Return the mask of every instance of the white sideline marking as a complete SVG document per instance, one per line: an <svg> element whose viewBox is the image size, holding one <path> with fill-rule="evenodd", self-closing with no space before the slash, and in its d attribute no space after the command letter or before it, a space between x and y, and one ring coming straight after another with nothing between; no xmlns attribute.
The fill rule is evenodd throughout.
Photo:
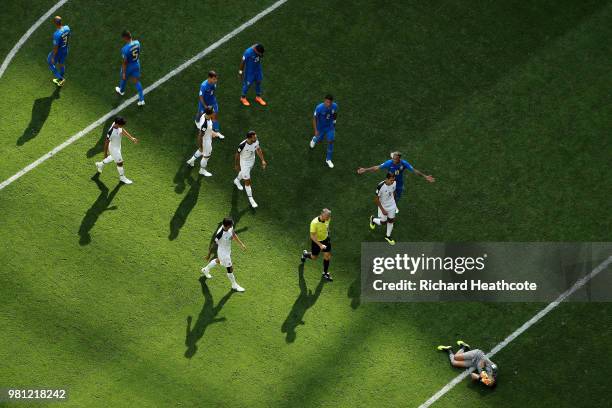
<svg viewBox="0 0 612 408"><path fill-rule="evenodd" d="M289 0L279 0L274 3L241 25L218 40L202 51L144 89L144 93L149 93L169 80L231 39L288 1ZM95 121L88 126L72 136L61 144L57 146L4 181L0 185L0 191L58 153L62 150L78 140L113 116L137 100L136 94L125 101L120 105Z"/></svg>
<svg viewBox="0 0 612 408"><path fill-rule="evenodd" d="M65 4L69 0L61 0L52 7L33 24L19 40L7 55L5 59L0 67L0 79L10 63L19 50L39 26L44 22L58 9Z"/></svg>
<svg viewBox="0 0 612 408"><path fill-rule="evenodd" d="M540 320L556 307L598 274L609 266L612 262L612 256L610 256L587 275L575 282L573 286L559 296L556 300L552 302L517 329L505 339L494 347L486 356L491 358L505 347L516 338ZM418 407L420 408L428 408L441 397L464 379L469 376L473 369L464 371L452 380L425 402Z"/></svg>

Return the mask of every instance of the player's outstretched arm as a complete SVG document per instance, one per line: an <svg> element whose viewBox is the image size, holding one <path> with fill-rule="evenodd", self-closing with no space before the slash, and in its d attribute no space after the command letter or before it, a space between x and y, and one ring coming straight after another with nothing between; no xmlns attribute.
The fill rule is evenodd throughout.
<svg viewBox="0 0 612 408"><path fill-rule="evenodd" d="M126 80L126 75L127 63L127 59L124 58L122 61L122 70L121 68L122 76L122 80Z"/></svg>
<svg viewBox="0 0 612 408"><path fill-rule="evenodd" d="M197 141L197 145L200 152L203 152L203 133L200 129L198 132Z"/></svg>
<svg viewBox="0 0 612 408"><path fill-rule="evenodd" d="M380 166L376 165L378 166L374 166L366 168L361 167L357 169L357 173L359 174L363 174L367 172L375 172L379 170Z"/></svg>
<svg viewBox="0 0 612 408"><path fill-rule="evenodd" d="M235 154L235 162L234 166L236 171L240 171L241 170L240 165L240 155L237 151Z"/></svg>
<svg viewBox="0 0 612 408"><path fill-rule="evenodd" d="M233 234L232 239L236 240L239 243L243 250L246 250L246 246L245 245L240 239L234 231Z"/></svg>
<svg viewBox="0 0 612 408"><path fill-rule="evenodd" d="M257 148L256 152L261 161L262 168L265 169L266 169L267 165L267 163L265 159L264 158L263 152L261 148Z"/></svg>
<svg viewBox="0 0 612 408"><path fill-rule="evenodd" d="M435 178L431 175L427 175L416 169L414 169L414 173L417 175L422 177L427 181L431 183L435 182Z"/></svg>
<svg viewBox="0 0 612 408"><path fill-rule="evenodd" d="M243 72L245 64L244 56L241 60L239 67L239 69L238 73L241 80L243 79Z"/></svg>
<svg viewBox="0 0 612 408"><path fill-rule="evenodd" d="M133 143L138 143L139 141L138 139L134 137L124 128L122 130L122 134L129 138Z"/></svg>
<svg viewBox="0 0 612 408"><path fill-rule="evenodd" d="M314 136L318 136L318 130L317 128L316 113L313 117L313 122Z"/></svg>

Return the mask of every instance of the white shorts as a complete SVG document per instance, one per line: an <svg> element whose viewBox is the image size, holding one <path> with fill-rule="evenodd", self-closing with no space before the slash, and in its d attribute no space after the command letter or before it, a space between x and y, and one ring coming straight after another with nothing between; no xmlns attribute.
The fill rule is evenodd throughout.
<svg viewBox="0 0 612 408"><path fill-rule="evenodd" d="M219 261L221 266L227 267L231 267L232 266L231 255L231 251L226 251L220 250L218 249L217 253L217 257Z"/></svg>
<svg viewBox="0 0 612 408"><path fill-rule="evenodd" d="M202 143L203 145L203 149L202 154L207 157L211 156L212 152L212 139L208 138L204 138Z"/></svg>
<svg viewBox="0 0 612 408"><path fill-rule="evenodd" d="M247 180L251 178L250 172L254 164L255 163L246 163L240 162L240 166L241 170L238 176L239 176L240 179Z"/></svg>
<svg viewBox="0 0 612 408"><path fill-rule="evenodd" d="M378 209L378 219L379 217L382 222L387 221L387 219L394 219L395 217L396 211L396 207L394 207L391 209L384 208L387 212L387 215L384 215L381 210L379 206Z"/></svg>
<svg viewBox="0 0 612 408"><path fill-rule="evenodd" d="M115 163L119 163L123 162L121 151L121 146L117 147L110 145L109 148L109 153Z"/></svg>

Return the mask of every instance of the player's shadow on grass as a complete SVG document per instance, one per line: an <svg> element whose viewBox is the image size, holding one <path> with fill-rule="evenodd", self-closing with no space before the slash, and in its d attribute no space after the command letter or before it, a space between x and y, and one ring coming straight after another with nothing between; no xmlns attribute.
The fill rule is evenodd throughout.
<svg viewBox="0 0 612 408"><path fill-rule="evenodd" d="M98 154L103 152L104 148L104 143L106 139L107 132L110 127L114 121L115 117L113 117L108 119L102 127L101 135L94 146L89 149L86 154L86 158L91 158ZM119 105L119 101L112 104L112 108L115 109Z"/></svg>
<svg viewBox="0 0 612 408"><path fill-rule="evenodd" d="M173 181L175 184L175 193L179 194L183 193L186 187L186 181L190 176L191 172L195 169L186 164L185 160L181 160L180 166L175 174ZM193 146L189 146L185 151L184 157L188 158L194 152L196 148ZM195 167L199 169L199 160Z"/></svg>
<svg viewBox="0 0 612 408"><path fill-rule="evenodd" d="M81 223L78 233L80 237L79 244L82 245L88 245L91 241L91 237L90 232L93 227L102 213L108 210L115 210L117 206L109 206L114 198L123 184L124 183L118 183L110 193L108 187L103 182L99 180L99 172L94 175L90 179L95 182L100 191L99 196L86 213Z"/></svg>
<svg viewBox="0 0 612 408"><path fill-rule="evenodd" d="M225 317L218 318L217 316L225 304L230 298L234 292L231 289L215 306L212 295L207 285L204 276L200 280L205 302L196 322L192 328L192 316L187 316L187 323L185 343L187 349L184 354L186 358L191 358L197 353L197 343L204 335L207 328L212 324L219 322L226 321Z"/></svg>
<svg viewBox="0 0 612 408"><path fill-rule="evenodd" d="M287 343L293 343L296 338L296 329L298 325L304 325L304 316L307 310L315 304L321 294L324 284L324 280L321 278L314 292L308 289L304 276L304 264L300 264L298 268L298 278L300 293L293 305L291 310L281 327L281 332L287 334L285 339Z"/></svg>
<svg viewBox="0 0 612 408"><path fill-rule="evenodd" d="M193 209L198 201L202 177L200 176L194 179L193 177L189 176L188 181L190 185L190 189L181 201L174 214L170 222L170 232L168 238L171 241L177 238L181 229L184 225L190 213Z"/></svg>
<svg viewBox="0 0 612 408"><path fill-rule="evenodd" d="M19 138L16 143L20 147L37 136L44 125L49 116L52 104L55 100L60 98L60 88L56 87L52 94L46 97L36 99L33 104L30 122L27 127Z"/></svg>

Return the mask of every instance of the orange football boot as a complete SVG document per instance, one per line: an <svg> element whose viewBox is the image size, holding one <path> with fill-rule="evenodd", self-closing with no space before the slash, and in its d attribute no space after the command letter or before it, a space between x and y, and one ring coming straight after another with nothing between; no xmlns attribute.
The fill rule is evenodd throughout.
<svg viewBox="0 0 612 408"><path fill-rule="evenodd" d="M246 97L241 97L240 100L242 104L242 105L246 106L250 106L250 102L248 101Z"/></svg>
<svg viewBox="0 0 612 408"><path fill-rule="evenodd" d="M265 106L268 104L259 96L256 96L255 101L259 103L260 105Z"/></svg>

